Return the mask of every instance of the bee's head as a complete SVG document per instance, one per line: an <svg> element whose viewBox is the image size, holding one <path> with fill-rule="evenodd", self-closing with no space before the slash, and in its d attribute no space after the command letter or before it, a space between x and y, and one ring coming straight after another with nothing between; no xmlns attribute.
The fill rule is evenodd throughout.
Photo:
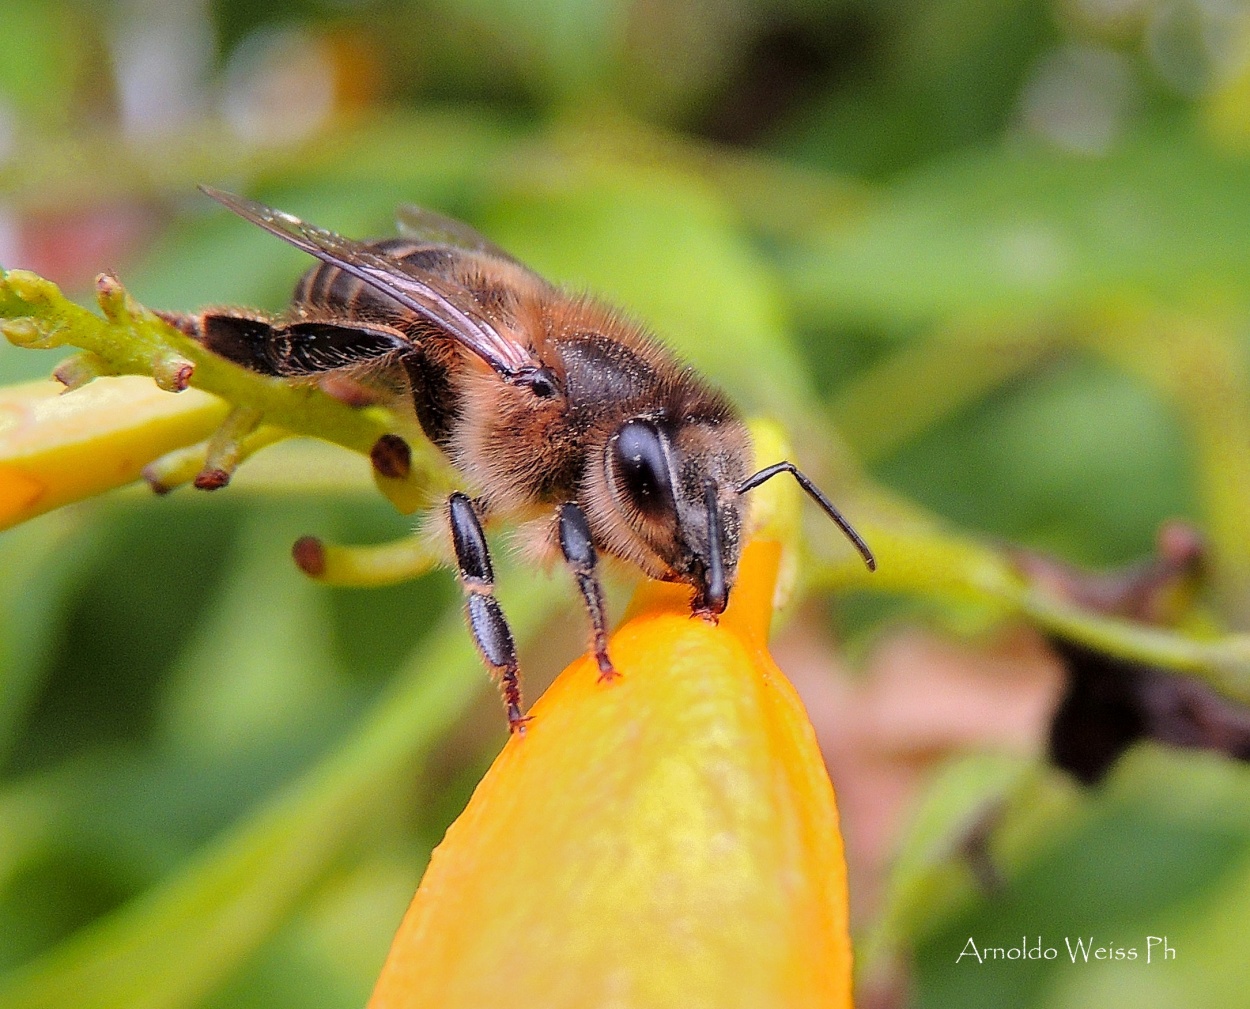
<svg viewBox="0 0 1250 1009"><path fill-rule="evenodd" d="M714 615L724 612L733 583L746 531L746 493L780 473L789 473L849 538L871 571L877 565L869 548L829 499L791 462L779 462L751 474L752 447L746 427L734 417L673 422L660 417L638 416L621 423L606 445L603 472L611 515L603 530L602 541L610 552L634 561L653 578L687 583L695 587L695 610Z"/></svg>
<svg viewBox="0 0 1250 1009"><path fill-rule="evenodd" d="M652 577L689 583L696 589L695 609L714 615L724 611L736 572L744 534L745 502L738 489L749 473L750 441L745 428L736 418L671 422L662 418L634 417L621 424L606 446L605 472L611 503L635 542L635 558Z"/></svg>

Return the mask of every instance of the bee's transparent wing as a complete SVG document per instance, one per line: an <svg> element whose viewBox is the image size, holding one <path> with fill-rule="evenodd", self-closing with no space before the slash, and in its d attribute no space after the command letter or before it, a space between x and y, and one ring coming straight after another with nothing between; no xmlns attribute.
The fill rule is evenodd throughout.
<svg viewBox="0 0 1250 1009"><path fill-rule="evenodd" d="M410 204L401 204L396 211L396 225L399 235L419 242L449 246L471 252L480 253L518 265L523 266L517 259L466 223L438 212Z"/></svg>
<svg viewBox="0 0 1250 1009"><path fill-rule="evenodd" d="M450 335L506 379L524 378L543 366L530 349L501 333L482 314L471 294L429 273L414 269L366 245L304 222L294 216L253 201L201 185L200 190L224 206L298 248L357 277Z"/></svg>

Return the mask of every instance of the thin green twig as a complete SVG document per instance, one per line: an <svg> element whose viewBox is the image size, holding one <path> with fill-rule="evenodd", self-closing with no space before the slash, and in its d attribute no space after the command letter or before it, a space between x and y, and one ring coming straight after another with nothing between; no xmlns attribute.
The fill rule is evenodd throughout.
<svg viewBox="0 0 1250 1009"><path fill-rule="evenodd" d="M42 349L70 345L86 351L86 357L67 371L79 382L100 374L151 375L163 389L174 392L191 386L221 397L235 408L227 423L238 427L242 416L248 419L238 432L222 429L223 439L239 441L262 423L296 434L319 438L367 455L382 436L395 431L396 419L381 408L354 409L311 386L258 375L207 350L136 302L113 277L101 276L96 287L104 319L68 300L54 284L27 271L0 271L0 331L16 346ZM426 440L406 432L413 451L411 468L404 478L379 478L379 487L403 513L412 512L446 474L446 464Z"/></svg>
<svg viewBox="0 0 1250 1009"><path fill-rule="evenodd" d="M857 520L857 525L878 556L878 572L869 574L851 558L816 563L809 588L832 590L860 589L892 592L984 606L1002 618L1021 618L1045 631L1086 645L1110 655L1195 676L1235 700L1250 704L1250 635L1232 633L1202 639L1177 630L1107 616L1054 597L1028 580L1008 553L971 537L946 530L941 525L893 505L852 509L876 517Z"/></svg>

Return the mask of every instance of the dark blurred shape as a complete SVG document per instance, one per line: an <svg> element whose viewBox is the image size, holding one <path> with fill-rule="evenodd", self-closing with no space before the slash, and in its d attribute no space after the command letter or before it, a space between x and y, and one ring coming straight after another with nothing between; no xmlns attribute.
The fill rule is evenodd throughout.
<svg viewBox="0 0 1250 1009"><path fill-rule="evenodd" d="M1208 750L1244 761L1250 760L1250 709L1229 700L1202 681L1119 659L1064 640L1052 639L1052 645L1067 665L1069 683L1051 724L1049 748L1050 760L1088 786L1100 783L1120 756L1136 741L1151 740L1182 748Z"/></svg>
<svg viewBox="0 0 1250 1009"><path fill-rule="evenodd" d="M791 111L811 101L837 81L854 73L874 51L872 26L851 10L826 11L818 22L786 22L770 24L743 53L736 71L732 73L695 129L712 140L747 145L756 142Z"/></svg>
<svg viewBox="0 0 1250 1009"><path fill-rule="evenodd" d="M1100 783L1120 756L1136 741L1151 740L1183 748L1212 750L1240 760L1250 760L1250 710L1193 677L1133 662L1054 636L1049 642L1063 661L1068 683L1052 720L1049 736L1049 759L1088 786ZM1170 624L1188 605L1203 573L1204 542L1196 529L1183 521L1171 521L1160 525L1154 557L1118 570L1091 573L1042 555L1020 552L1016 562L1035 584L1066 602L1109 615L1151 624Z"/></svg>

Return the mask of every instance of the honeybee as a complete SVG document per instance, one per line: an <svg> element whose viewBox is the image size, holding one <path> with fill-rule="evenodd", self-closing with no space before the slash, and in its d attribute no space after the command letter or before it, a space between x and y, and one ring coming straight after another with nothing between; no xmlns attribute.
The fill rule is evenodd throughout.
<svg viewBox="0 0 1250 1009"><path fill-rule="evenodd" d="M482 658L500 683L511 731L524 729L516 645L494 591L494 573L482 525L547 512L540 547L559 551L574 575L588 613L600 680L614 678L598 564L600 552L634 565L651 577L693 586L692 611L713 618L725 609L734 581L745 531L745 494L780 473L790 473L849 538L871 570L876 566L871 550L826 496L789 461L751 472L752 448L746 426L729 400L669 353L641 327L594 299L563 292L465 224L421 208L399 208L400 238L353 241L251 200L201 186L213 200L321 261L298 280L289 310L275 317L234 310L162 315L213 351L256 372L291 378L363 373L386 374L409 401L424 432L479 494L452 493L445 507L470 630Z"/></svg>

